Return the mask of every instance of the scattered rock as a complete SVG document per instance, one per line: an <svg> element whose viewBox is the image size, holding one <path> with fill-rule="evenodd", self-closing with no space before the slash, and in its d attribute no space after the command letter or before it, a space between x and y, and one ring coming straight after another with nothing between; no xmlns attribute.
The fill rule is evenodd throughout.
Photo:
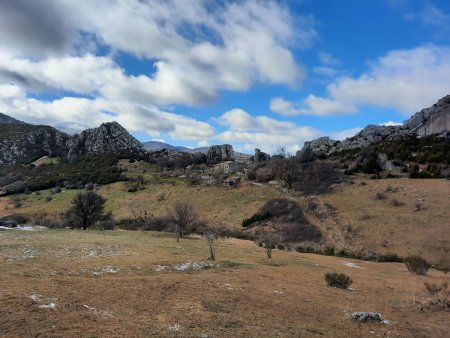
<svg viewBox="0 0 450 338"><path fill-rule="evenodd" d="M179 324L177 323L173 325L169 325L168 330L171 331L180 331L182 328L183 327Z"/></svg>
<svg viewBox="0 0 450 338"><path fill-rule="evenodd" d="M387 324L390 322L386 320L385 320L380 313L372 312L355 312L350 316L354 319L356 319L360 321L368 321L378 323Z"/></svg>

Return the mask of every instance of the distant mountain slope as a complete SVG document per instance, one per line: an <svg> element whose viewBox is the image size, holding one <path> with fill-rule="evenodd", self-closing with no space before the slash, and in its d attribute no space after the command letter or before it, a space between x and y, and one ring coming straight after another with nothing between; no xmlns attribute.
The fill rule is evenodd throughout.
<svg viewBox="0 0 450 338"><path fill-rule="evenodd" d="M196 153L202 153L206 154L208 152L209 148L210 147L193 148L189 148L182 146L174 146L167 143L156 141L150 141L148 142L143 142L142 144L146 150L151 151L159 151L163 149L173 150L177 150L177 151L195 154Z"/></svg>
<svg viewBox="0 0 450 338"><path fill-rule="evenodd" d="M164 149L168 149L170 150L175 149L177 148L169 144L157 141L150 141L148 142L143 142L142 144L145 149L149 151L158 151Z"/></svg>
<svg viewBox="0 0 450 338"><path fill-rule="evenodd" d="M11 164L16 164L20 163L27 164L43 156L61 156L67 154L66 143L70 136L61 132L50 126L34 125L22 123L2 123L0 126L0 165Z"/></svg>
<svg viewBox="0 0 450 338"><path fill-rule="evenodd" d="M190 154L200 153L207 154L211 147L188 148L187 147L179 146L174 146L167 143L156 141L148 141L150 142L146 142L142 143L142 144L146 150L151 151L158 151L164 149L172 150L176 150L181 152L192 153ZM254 155L251 155L234 151L234 154L235 158L249 158Z"/></svg>
<svg viewBox="0 0 450 338"><path fill-rule="evenodd" d="M27 123L18 120L7 115L0 113L0 124L25 124Z"/></svg>

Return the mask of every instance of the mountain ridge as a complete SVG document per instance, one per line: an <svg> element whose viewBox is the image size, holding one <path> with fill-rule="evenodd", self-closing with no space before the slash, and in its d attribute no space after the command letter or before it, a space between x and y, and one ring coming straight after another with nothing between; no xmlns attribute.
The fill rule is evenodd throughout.
<svg viewBox="0 0 450 338"><path fill-rule="evenodd" d="M315 154L331 155L343 151L366 147L378 143L385 139L393 140L410 135L415 135L420 137L443 133L450 131L450 94L438 100L434 105L418 112L413 115L400 126L386 126L370 124L353 136L342 141L334 140L326 136L305 142L303 148L296 153L303 156L306 152L311 151Z"/></svg>
<svg viewBox="0 0 450 338"><path fill-rule="evenodd" d="M70 160L83 155L89 155L111 153L126 155L142 155L149 151L158 151L164 149L193 154L201 153L210 156L215 147L221 147L218 152L225 153L217 157L234 158L243 157L250 158L252 155L234 152L231 145L226 145L196 148L192 149L180 146L174 146L163 142L153 141L141 143L117 122L106 122L95 128L87 129L78 134L71 136L53 127L49 126L28 124L4 114L0 113L0 165L22 163L27 164L43 156L67 156ZM402 126L387 126L369 125L355 135L342 141L333 140L328 137L323 137L310 141L305 142L304 146L296 155L301 155L310 149L313 153L329 155L340 151L366 147L386 139L394 140L400 137L411 135L422 136L447 132L450 130L450 94L437 101L433 106L423 109L412 116Z"/></svg>

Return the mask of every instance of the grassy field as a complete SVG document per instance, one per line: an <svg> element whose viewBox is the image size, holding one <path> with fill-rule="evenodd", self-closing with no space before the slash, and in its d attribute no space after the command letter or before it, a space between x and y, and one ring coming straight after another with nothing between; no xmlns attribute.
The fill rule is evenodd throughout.
<svg viewBox="0 0 450 338"><path fill-rule="evenodd" d="M195 206L200 216L208 219L211 223L232 228L240 228L243 219L252 215L269 199L280 195L280 192L272 188L261 187L245 183L236 188L230 188L211 186L191 186L181 179L175 185L172 178L155 183L148 183L143 190L132 193L126 192L126 182L115 183L101 187L98 191L107 199L106 210L111 211L117 219L133 218L133 210L138 213L146 211L155 216L165 215L177 201L188 201ZM58 194L51 194L49 190L39 192L41 194L20 195L24 205L20 208L14 208L9 202L9 197L0 197L0 217L14 213L18 213L35 216L45 213L53 217L58 217L61 212L68 208L74 195L80 192L79 190L65 190ZM47 201L48 195L53 200Z"/></svg>
<svg viewBox="0 0 450 338"><path fill-rule="evenodd" d="M323 220L308 214L309 220L320 228L329 244L339 249L362 250L366 253L395 253L402 256L419 255L440 266L450 268L450 180L423 180L400 179L366 180L356 178L354 184L347 184L336 187L333 193L313 197L316 201L330 205L333 209L329 217ZM287 197L297 200L306 211L310 198L291 195L273 187L243 182L240 186L233 188L201 185L192 187L186 180L175 178L160 178L148 168L139 170L130 170L127 174L131 176L143 174L147 183L144 189L133 193L127 192L126 182L119 182L103 186L97 191L107 199L106 210L112 212L116 219L133 218L133 212L159 216L165 215L179 201L188 201L194 205L199 215L213 225L242 231L242 220L251 216L268 200L275 197ZM51 218L58 218L62 212L69 207L71 199L81 190L65 190L58 194L52 194L48 189L39 194L21 195L24 205L20 208L14 208L9 197L0 197L0 217L18 213L34 216L46 214ZM419 201L421 210L416 211L416 205Z"/></svg>
<svg viewBox="0 0 450 338"><path fill-rule="evenodd" d="M264 250L247 241L221 240L217 242L217 262L206 261L207 248L202 238L186 238L177 243L172 236L159 233L120 231L91 231L49 230L40 232L8 231L0 232L0 325L2 337L106 337L141 336L152 337L331 337L444 337L448 331L448 313L419 308L418 302L424 304L429 300L423 285L424 281L438 283L449 278L441 272L430 270L426 277L410 274L403 265L398 263L374 263L275 250L271 260L266 258ZM341 290L326 286L323 274L330 271L343 272L352 277L354 291ZM379 311L391 324L362 324L348 317L354 311ZM187 262L207 265L208 269L190 270Z"/></svg>

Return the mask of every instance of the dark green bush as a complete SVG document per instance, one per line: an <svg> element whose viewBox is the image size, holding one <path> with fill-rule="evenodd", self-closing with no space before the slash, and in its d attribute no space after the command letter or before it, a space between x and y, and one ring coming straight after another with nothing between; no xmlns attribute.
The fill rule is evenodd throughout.
<svg viewBox="0 0 450 338"><path fill-rule="evenodd" d="M421 275L426 275L426 274L430 267L430 264L425 260L419 256L410 256L405 258L404 262L408 270L409 271L416 274Z"/></svg>
<svg viewBox="0 0 450 338"><path fill-rule="evenodd" d="M170 220L166 217L152 217L148 219L147 219L143 227L143 230L148 231L162 231L166 230L169 226Z"/></svg>
<svg viewBox="0 0 450 338"><path fill-rule="evenodd" d="M14 214L6 218L9 219L7 220L13 221L20 225L22 224L26 224L30 222L30 219L26 216L18 214Z"/></svg>
<svg viewBox="0 0 450 338"><path fill-rule="evenodd" d="M285 250L285 246L281 244L278 244L277 247L278 250Z"/></svg>
<svg viewBox="0 0 450 338"><path fill-rule="evenodd" d="M386 253L381 255L380 254L377 258L377 261L380 262L403 262L404 260L403 258L394 253Z"/></svg>
<svg viewBox="0 0 450 338"><path fill-rule="evenodd" d="M335 255L335 251L334 247L326 247L323 252L324 255L329 256L333 256Z"/></svg>
<svg viewBox="0 0 450 338"><path fill-rule="evenodd" d="M330 286L343 289L347 289L352 283L353 282L350 277L346 276L345 274L339 273L331 273L329 272L325 274L325 280L328 286Z"/></svg>
<svg viewBox="0 0 450 338"><path fill-rule="evenodd" d="M273 217L271 213L268 211L266 211L262 213L257 213L250 217L250 218L242 220L242 227L248 227L254 223L263 221L269 219Z"/></svg>

